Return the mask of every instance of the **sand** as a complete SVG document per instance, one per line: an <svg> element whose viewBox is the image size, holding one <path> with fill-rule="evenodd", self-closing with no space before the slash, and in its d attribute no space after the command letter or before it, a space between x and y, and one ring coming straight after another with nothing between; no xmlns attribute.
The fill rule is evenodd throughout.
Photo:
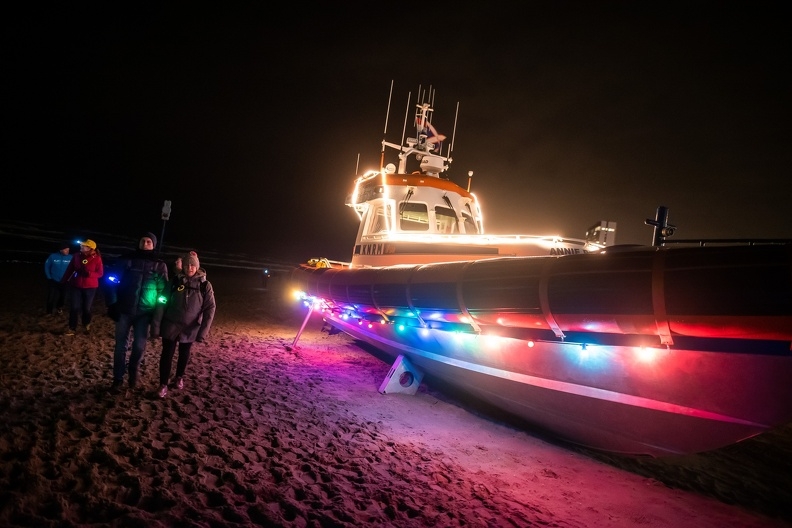
<svg viewBox="0 0 792 528"><path fill-rule="evenodd" d="M184 389L172 391L164 401L157 398L159 342L150 340L142 372L142 388L110 394L114 324L105 315L104 299L98 295L91 334L65 335L66 315L44 316L45 287L40 265L2 264L0 308L0 526L381 526L720 527L792 527L792 426L709 453L657 459L599 454L546 438L425 378L417 394L379 394L378 388L390 368L389 361L343 334L324 331L320 316L315 314L292 348L305 314L287 299L278 276L262 289L256 270L207 269L217 294L218 312L209 341L195 346Z"/></svg>

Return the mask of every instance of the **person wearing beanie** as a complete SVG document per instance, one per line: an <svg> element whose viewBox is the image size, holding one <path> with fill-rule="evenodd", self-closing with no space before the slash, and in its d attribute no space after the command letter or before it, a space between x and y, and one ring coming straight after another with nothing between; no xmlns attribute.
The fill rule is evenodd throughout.
<svg viewBox="0 0 792 528"><path fill-rule="evenodd" d="M158 240L152 232L146 232L139 239L137 249L120 257L116 262L117 280L111 284L107 292L108 316L115 321L115 342L113 356L113 379L110 391L116 393L120 391L127 372L130 390L138 386L139 371L149 336L151 323L159 303L163 302L169 283L169 275L167 265L154 250ZM131 333L131 352L126 363Z"/></svg>
<svg viewBox="0 0 792 528"><path fill-rule="evenodd" d="M154 250L157 245L157 237L151 232L147 232L141 237L139 245L140 249L144 249L143 245L147 244L146 239L148 239L151 243L151 249Z"/></svg>
<svg viewBox="0 0 792 528"><path fill-rule="evenodd" d="M216 305L212 284L207 280L206 271L201 268L197 253L192 251L177 260L177 272L172 281L168 299L165 305L159 307L152 323L152 335L159 334L162 340L162 348L159 369L160 376L158 394L159 398L166 398L168 391L173 358L178 347L178 358L174 381L172 387L180 390L184 388L184 378L194 342L202 343L208 335L215 315Z"/></svg>
<svg viewBox="0 0 792 528"><path fill-rule="evenodd" d="M58 314L61 314L66 300L66 285L61 282L61 280L72 259L70 252L71 244L68 242L63 242L57 246L57 250L49 255L45 262L44 267L45 276L47 281L46 315L53 315L56 310Z"/></svg>
<svg viewBox="0 0 792 528"><path fill-rule="evenodd" d="M175 273L180 273L183 269L183 259L180 255L175 261L174 265L174 269ZM198 258L196 251L189 251L185 258L190 257L194 257L197 264L200 269Z"/></svg>
<svg viewBox="0 0 792 528"><path fill-rule="evenodd" d="M70 305L68 328L65 335L75 335L78 322L81 316L83 326L86 332L90 332L92 316L92 308L96 293L99 287L99 279L104 275L104 268L101 256L96 243L92 240L88 239L80 242L80 251L74 254L62 277L60 283L69 285Z"/></svg>

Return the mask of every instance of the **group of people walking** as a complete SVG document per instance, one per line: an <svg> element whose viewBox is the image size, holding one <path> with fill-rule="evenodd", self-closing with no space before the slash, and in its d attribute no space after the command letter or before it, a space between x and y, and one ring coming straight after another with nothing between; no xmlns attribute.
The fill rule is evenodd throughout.
<svg viewBox="0 0 792 528"><path fill-rule="evenodd" d="M155 251L157 237L149 232L140 237L137 249L120 256L114 263L115 277L104 292L109 315L115 322L113 361L113 378L110 391L116 393L122 389L125 375L130 389L138 388L139 372L149 337L161 339L162 346L159 369L159 386L157 393L160 398L167 397L174 355L178 354L175 376L171 388L182 389L193 343L205 341L213 322L216 309L214 290L194 251L175 260L172 274L159 253ZM80 242L80 252L70 255L70 244L64 244L45 261L45 275L48 282L46 314L61 313L67 297L70 303L67 336L75 335L80 319L86 332L90 332L94 299L104 272L102 257L94 240Z"/></svg>

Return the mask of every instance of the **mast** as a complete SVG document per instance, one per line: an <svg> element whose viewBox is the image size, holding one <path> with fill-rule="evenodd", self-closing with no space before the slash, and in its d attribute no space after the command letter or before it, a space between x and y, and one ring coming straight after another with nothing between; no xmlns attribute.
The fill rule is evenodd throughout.
<svg viewBox="0 0 792 528"><path fill-rule="evenodd" d="M385 166L384 157L385 146L399 151L398 156L399 160L398 173L403 174L407 172L407 160L409 156L414 154L422 169L426 173L433 176L437 176L449 168L445 163L451 163L450 154L452 150L452 145L448 150L448 156L442 156L442 142L446 139L445 135L439 133L431 123L434 110L433 105L435 97L435 92L430 86L429 90L423 90L419 85L414 114L414 125L416 129L415 137L406 137L407 122L410 116L411 93L408 94L407 105L403 126L401 144L390 143L383 138L380 169ZM388 113L386 117L386 132L393 85L392 81L388 105ZM453 130L455 135L459 103L457 103L456 113Z"/></svg>

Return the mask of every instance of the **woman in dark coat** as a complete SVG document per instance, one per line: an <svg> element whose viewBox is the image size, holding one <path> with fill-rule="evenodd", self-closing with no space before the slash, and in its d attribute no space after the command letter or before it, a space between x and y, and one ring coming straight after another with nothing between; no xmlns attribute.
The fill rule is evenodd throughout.
<svg viewBox="0 0 792 528"><path fill-rule="evenodd" d="M205 270L201 269L197 255L192 252L182 259L182 269L177 265L176 273L172 281L168 300L163 309L160 309L152 322L152 334L162 336L162 351L160 361L160 384L157 396L164 399L167 395L173 357L178 345L178 360L173 388L182 389L184 385L184 376L189 360L193 342L203 343L212 325L216 309L215 297L211 283L207 280Z"/></svg>

